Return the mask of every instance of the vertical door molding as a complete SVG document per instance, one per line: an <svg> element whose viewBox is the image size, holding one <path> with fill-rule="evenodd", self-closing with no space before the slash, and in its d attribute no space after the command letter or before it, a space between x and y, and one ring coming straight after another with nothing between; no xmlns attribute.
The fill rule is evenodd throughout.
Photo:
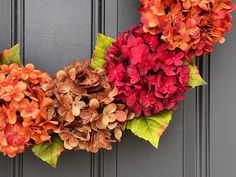
<svg viewBox="0 0 236 177"><path fill-rule="evenodd" d="M20 52L21 50L21 56L24 64L24 9L24 0L11 0L11 45L15 45L16 43L20 43L21 47ZM10 168L9 177L23 177L23 154L20 154L15 157L16 158L10 159Z"/></svg>
<svg viewBox="0 0 236 177"><path fill-rule="evenodd" d="M197 135L196 140L197 150L196 152L197 156L196 161L197 159L196 167L197 171L196 176L199 177L210 177L210 57L211 59L210 54L209 55L205 55L198 61L200 72L202 76L207 83L207 85L202 86L198 88L197 89L197 120L196 118L197 124Z"/></svg>
<svg viewBox="0 0 236 177"><path fill-rule="evenodd" d="M103 0L104 6L103 4L103 9L102 18L103 22L101 30L102 33L108 36L115 38L117 37L118 29L118 0ZM112 151L102 151L103 156L102 167L103 175L102 173L101 177L118 177L117 165L118 157L118 144L116 143L117 144L113 144Z"/></svg>
<svg viewBox="0 0 236 177"><path fill-rule="evenodd" d="M92 38L91 43L91 56L92 56L96 43L96 41L98 33L105 33L105 0L92 0L91 4L92 8L92 13L91 18L92 23L91 24L91 34ZM104 150L100 150L99 152L95 154L91 153L91 177L103 177L104 175Z"/></svg>
<svg viewBox="0 0 236 177"><path fill-rule="evenodd" d="M21 55L23 61L24 59L24 26L25 14L24 16L25 10L25 5L24 0L11 0L11 45L18 43L21 45Z"/></svg>
<svg viewBox="0 0 236 177"><path fill-rule="evenodd" d="M210 177L210 116L210 110L209 112L210 106L210 55L205 55L198 59L197 62L200 72L203 78L207 83L207 85L201 86L193 89L189 91L186 95L186 99L184 102L184 126L183 134L184 138L183 149L184 154L183 163L183 177Z"/></svg>

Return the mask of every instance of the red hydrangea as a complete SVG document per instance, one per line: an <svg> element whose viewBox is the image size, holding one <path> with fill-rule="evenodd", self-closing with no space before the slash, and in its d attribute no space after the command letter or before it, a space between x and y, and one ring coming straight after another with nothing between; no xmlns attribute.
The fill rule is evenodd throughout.
<svg viewBox="0 0 236 177"><path fill-rule="evenodd" d="M188 59L192 56L200 56L205 53L205 54L213 51L214 45L218 42L223 43L225 40L223 36L226 32L230 31L232 27L232 16L230 13L235 9L235 5L232 4L232 0L179 0L181 1L173 0L140 0L141 4L139 11L141 14L141 20L144 25L144 31L153 34L161 34L161 38L168 44L168 48L172 50L178 48L184 51Z"/></svg>
<svg viewBox="0 0 236 177"><path fill-rule="evenodd" d="M144 33L142 25L134 25L129 31L119 34L118 39L116 39L108 50L105 57L107 61L106 67L109 82L118 88L119 92L117 98L123 101L130 109L134 111L136 116L140 116L142 113L147 116L157 113L165 109L171 110L176 109L177 101L184 99L183 94L189 87L187 83L189 79L189 67L184 65L183 59L184 54L181 50L169 51L167 44L160 40L158 35L152 35L148 33Z"/></svg>

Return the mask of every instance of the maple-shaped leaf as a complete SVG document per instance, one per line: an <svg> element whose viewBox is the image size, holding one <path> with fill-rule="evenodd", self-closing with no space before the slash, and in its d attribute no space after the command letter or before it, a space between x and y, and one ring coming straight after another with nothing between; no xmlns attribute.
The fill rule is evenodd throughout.
<svg viewBox="0 0 236 177"><path fill-rule="evenodd" d="M104 59L107 49L113 44L111 43L115 40L113 39L112 38L99 33L97 38L97 42L95 48L91 61L91 67L94 69L99 68L103 68L103 67L106 62L105 57Z"/></svg>
<svg viewBox="0 0 236 177"><path fill-rule="evenodd" d="M159 140L161 136L165 130L168 126L171 120L172 115L172 111L169 111L165 110L163 111L158 113L158 114L148 117L142 116L138 118L136 118L132 120L127 123L126 128L127 129L131 130L135 135L148 141L156 148L158 148Z"/></svg>
<svg viewBox="0 0 236 177"><path fill-rule="evenodd" d="M19 65L20 67L22 64L22 62L20 56L20 48L19 44L16 44L16 45L9 49L3 51L0 55L1 61L0 60L1 64L2 64L11 65L9 64L15 63Z"/></svg>
<svg viewBox="0 0 236 177"><path fill-rule="evenodd" d="M63 142L58 135L54 135L51 140L51 142L44 142L33 146L32 149L33 153L39 158L47 163L51 166L55 168L56 168L58 158L60 155L64 150Z"/></svg>
<svg viewBox="0 0 236 177"><path fill-rule="evenodd" d="M199 73L199 71L196 65L193 63L194 64L190 64L188 65L190 70L189 73L189 78L188 85L189 85L193 88L203 85L206 85L207 84L203 79Z"/></svg>

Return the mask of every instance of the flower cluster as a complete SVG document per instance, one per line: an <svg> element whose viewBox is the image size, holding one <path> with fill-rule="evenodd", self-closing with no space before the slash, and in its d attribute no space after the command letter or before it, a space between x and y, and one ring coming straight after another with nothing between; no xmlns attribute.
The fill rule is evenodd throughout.
<svg viewBox="0 0 236 177"><path fill-rule="evenodd" d="M125 128L126 121L131 119L135 116L127 110L124 104L115 101L115 97L118 93L117 87L111 87L106 78L103 69L92 70L89 66L89 62L85 61L82 63L75 61L72 65L68 66L63 70L57 71L56 78L50 83L45 85L43 88L49 96L54 98L54 105L55 109L53 112L54 117L59 121L59 128L57 131L64 142L64 147L69 150L73 149L75 150L84 149L90 152L97 152L100 148L111 149L111 143L117 140L119 141L122 135L122 132ZM116 138L114 140L112 135Z"/></svg>
<svg viewBox="0 0 236 177"><path fill-rule="evenodd" d="M14 157L18 153L24 152L26 146L31 146L31 145L40 143L51 139L49 133L56 129L57 122L52 120L52 117L48 117L48 109L52 106L53 100L46 96L45 92L41 88L42 85L49 82L50 78L48 74L35 69L32 64L28 64L24 67L20 67L16 64L11 64L10 66L4 65L0 65L0 151L6 154L10 157Z"/></svg>
<svg viewBox="0 0 236 177"><path fill-rule="evenodd" d="M138 26L134 26L127 32L120 34L118 38L108 50L106 54L106 58L107 62L106 67L109 82L118 88L118 94L117 98L123 101L129 108L135 112L136 117L140 116L142 112L147 116L155 114L165 109L170 110L175 109L177 100L183 100L183 94L189 87L187 83L189 79L189 67L184 65L182 58L184 57L184 53L179 50L171 51L167 49L167 45L161 41L158 37L150 34L143 31L143 26L139 25Z"/></svg>
<svg viewBox="0 0 236 177"><path fill-rule="evenodd" d="M223 35L231 29L232 25L232 15L229 13L234 10L235 6L232 4L232 0L183 0L179 1L175 0L141 0L141 7L138 9L141 14L141 20L144 25L144 31L153 34L160 34L162 39L168 44L168 48L171 50L178 48L185 52L185 54L188 59L192 56L200 56L206 53L212 52L214 46L217 42L224 43L225 39L224 39Z"/></svg>

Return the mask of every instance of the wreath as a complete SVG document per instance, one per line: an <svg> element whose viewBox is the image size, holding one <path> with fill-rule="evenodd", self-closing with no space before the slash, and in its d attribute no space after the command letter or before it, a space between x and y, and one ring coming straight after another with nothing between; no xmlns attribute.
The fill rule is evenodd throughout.
<svg viewBox="0 0 236 177"><path fill-rule="evenodd" d="M27 64L23 66L20 57L18 44L8 50L4 50L0 56L0 152L10 157L14 157L18 154L24 152L27 147L31 147L34 154L55 168L58 158L63 151L70 150L84 150L95 153L102 149L112 150L112 143L120 141L124 130L128 129L137 136L148 141L157 148L160 137L168 126L171 120L173 111L177 109L179 100L184 100L184 93L189 89L206 84L200 75L195 63L196 57L212 52L214 47L217 42L223 43L226 39L222 36L232 28L232 15L230 14L236 7L230 0L140 0L141 4L139 11L141 15L141 23L133 26L127 31L119 34L116 40L99 33L97 43L91 60L77 61L57 72L53 78L47 73L36 69L33 64Z"/></svg>

